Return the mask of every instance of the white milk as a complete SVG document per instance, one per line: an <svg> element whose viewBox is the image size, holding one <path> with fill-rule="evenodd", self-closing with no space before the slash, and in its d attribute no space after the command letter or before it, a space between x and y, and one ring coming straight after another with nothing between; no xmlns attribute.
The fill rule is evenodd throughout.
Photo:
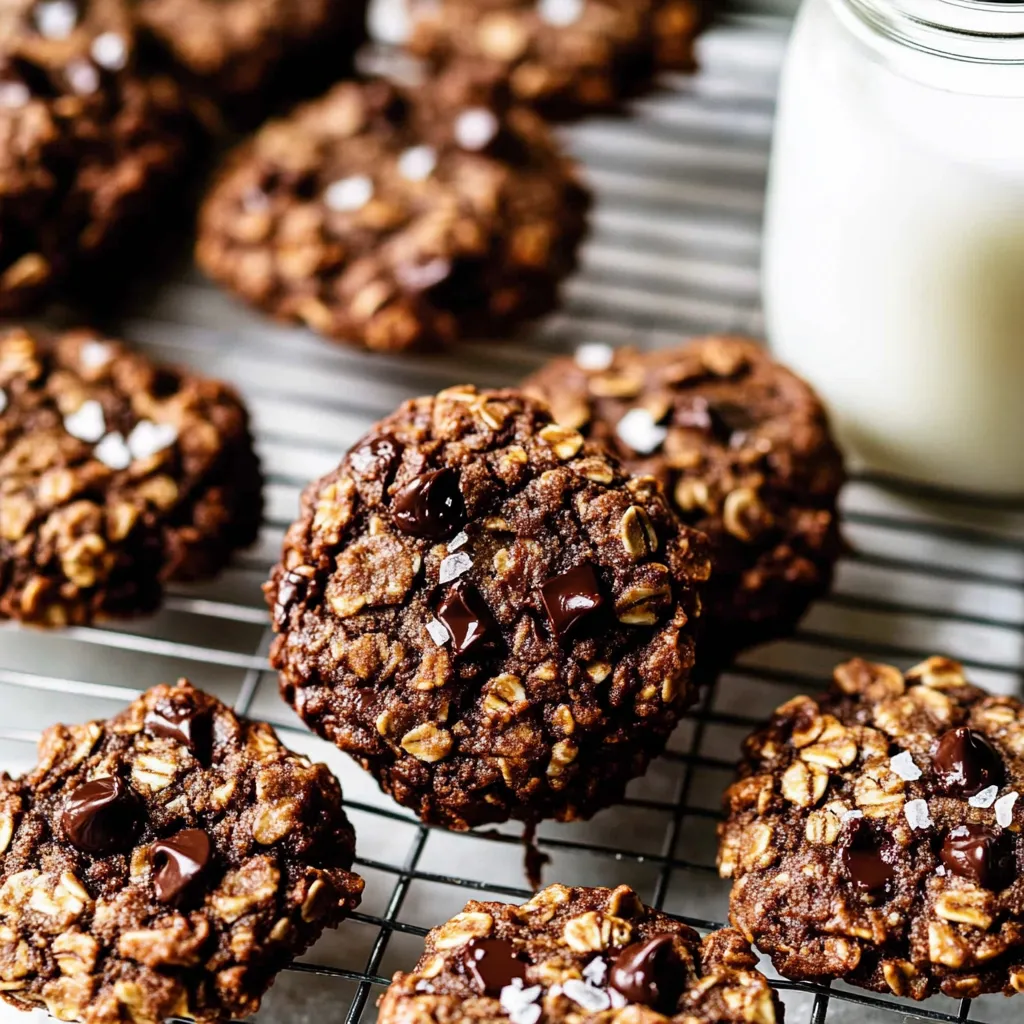
<svg viewBox="0 0 1024 1024"><path fill-rule="evenodd" d="M806 0L792 38L783 77L770 178L764 261L765 303L769 340L777 355L821 390L845 444L871 468L941 486L1004 494L1024 494L1024 64L998 67L915 50L867 28L847 0ZM889 0L873 0L875 10L896 11ZM1004 6L1024 24L1024 9L1011 3Z"/></svg>

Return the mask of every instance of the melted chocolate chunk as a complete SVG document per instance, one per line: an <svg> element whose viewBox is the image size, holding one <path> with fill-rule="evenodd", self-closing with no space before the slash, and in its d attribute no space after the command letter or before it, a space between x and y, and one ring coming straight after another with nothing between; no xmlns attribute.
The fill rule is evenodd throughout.
<svg viewBox="0 0 1024 1024"><path fill-rule="evenodd" d="M726 446L742 444L749 430L756 426L756 421L747 409L734 403L724 402L714 403L700 396L695 396L689 405L678 408L673 421L680 427L699 430L713 437L721 444Z"/></svg>
<svg viewBox="0 0 1024 1024"><path fill-rule="evenodd" d="M940 851L940 858L948 870L957 875L968 879L987 889L999 890L1012 883L1015 873L1015 865L1012 846L1007 832L985 825L970 825L964 824L953 829L947 834Z"/></svg>
<svg viewBox="0 0 1024 1024"><path fill-rule="evenodd" d="M842 863L847 876L860 891L876 894L888 892L895 877L894 867L886 858L886 854L872 828L861 819L854 822L849 841L843 846L841 854Z"/></svg>
<svg viewBox="0 0 1024 1024"><path fill-rule="evenodd" d="M458 472L448 468L424 474L415 478L398 491L393 504L395 522L400 530L417 537L438 540L453 536L466 521L466 508L460 489Z"/></svg>
<svg viewBox="0 0 1024 1024"><path fill-rule="evenodd" d="M516 978L525 982L527 965L516 957L515 948L512 942L502 939L483 939L475 938L465 945L464 962L465 970L480 993L494 997L499 996L503 988L512 984Z"/></svg>
<svg viewBox="0 0 1024 1024"><path fill-rule="evenodd" d="M209 715L204 711L186 703L168 702L147 712L143 725L145 732L154 738L168 738L186 747L200 760L204 762L208 761L212 743L212 725Z"/></svg>
<svg viewBox="0 0 1024 1024"><path fill-rule="evenodd" d="M379 464L381 468L381 475L387 480L391 474L404 449L403 445L392 436L386 434L375 437L354 449L350 457L354 469L361 474L368 474Z"/></svg>
<svg viewBox="0 0 1024 1024"><path fill-rule="evenodd" d="M487 644L496 639L499 633L497 624L478 590L468 581L459 581L450 589L437 614L437 618L445 627L449 634L455 654L463 654L474 647Z"/></svg>
<svg viewBox="0 0 1024 1024"><path fill-rule="evenodd" d="M993 785L1000 786L1005 778L1004 766L998 753L983 735L966 727L959 727L945 733L938 741L933 754L933 764L940 784L946 793L970 797Z"/></svg>
<svg viewBox="0 0 1024 1024"><path fill-rule="evenodd" d="M157 899L163 903L176 903L205 869L211 858L211 844L208 834L200 829L190 829L181 832L169 839L156 842L152 847L153 879Z"/></svg>
<svg viewBox="0 0 1024 1024"><path fill-rule="evenodd" d="M283 630L288 621L289 614L293 605L305 597L310 582L308 578L293 571L286 571L283 576L279 585L273 611L275 627L279 630Z"/></svg>
<svg viewBox="0 0 1024 1024"><path fill-rule="evenodd" d="M584 564L547 580L541 587L542 600L555 638L560 640L576 627L584 619L599 608L603 602L596 573L591 565Z"/></svg>
<svg viewBox="0 0 1024 1024"><path fill-rule="evenodd" d="M687 973L673 945L673 935L666 933L654 937L646 942L634 943L623 950L612 966L609 983L631 1003L645 1005L667 1015L675 1013Z"/></svg>
<svg viewBox="0 0 1024 1024"><path fill-rule="evenodd" d="M131 844L137 828L138 804L126 783L118 777L103 777L84 784L73 790L64 807L61 822L66 837L75 848L86 853L104 855L125 848Z"/></svg>

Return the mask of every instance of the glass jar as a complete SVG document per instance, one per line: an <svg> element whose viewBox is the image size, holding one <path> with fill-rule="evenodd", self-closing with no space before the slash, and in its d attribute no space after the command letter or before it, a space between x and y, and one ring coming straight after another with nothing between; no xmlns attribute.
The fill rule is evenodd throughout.
<svg viewBox="0 0 1024 1024"><path fill-rule="evenodd" d="M767 332L775 353L822 391L846 447L871 469L935 485L992 494L1024 495L1024 2L962 0L806 0L794 28L782 79L769 183L763 271Z"/></svg>

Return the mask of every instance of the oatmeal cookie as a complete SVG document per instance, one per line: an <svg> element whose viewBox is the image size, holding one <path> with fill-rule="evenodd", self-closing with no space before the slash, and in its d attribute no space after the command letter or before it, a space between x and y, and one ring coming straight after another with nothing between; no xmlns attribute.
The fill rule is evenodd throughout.
<svg viewBox="0 0 1024 1024"><path fill-rule="evenodd" d="M828 589L841 548L837 502L844 475L842 458L832 439L823 406L808 385L774 361L758 344L741 338L709 337L675 348L646 352L591 344L580 347L574 359L558 359L528 380L523 388L550 403L557 421L613 448L630 472L655 475L662 483L684 521L709 535L714 549L715 574L706 596L705 631L698 658L701 675L711 675L745 648L789 634L812 601Z"/></svg>
<svg viewBox="0 0 1024 1024"><path fill-rule="evenodd" d="M299 520L287 531L282 558L266 588L278 635L270 659L280 673L282 694L309 726L356 758L394 798L429 821L460 829L489 821L584 818L621 798L625 786L658 753L694 694L690 682L699 592L710 571L704 536L678 523L657 484L647 477L627 481L617 463L575 431L554 425L547 408L513 391L479 391L467 386L409 402L372 429L334 471L305 490Z"/></svg>
<svg viewBox="0 0 1024 1024"><path fill-rule="evenodd" d="M694 36L699 22L697 5L691 0L439 0L407 0L404 10L393 0L389 6L403 26L392 29L392 38L406 36L406 47L437 69L469 63L497 80L506 82L516 100L541 110L546 116L569 117L591 110L608 108L648 84L658 66L691 67Z"/></svg>
<svg viewBox="0 0 1024 1024"><path fill-rule="evenodd" d="M153 1024L171 1016L190 1016L201 1022L218 1022L253 1014L275 974L357 906L364 883L351 869L355 837L343 811L341 787L327 769L285 749L268 725L240 720L227 706L182 681L175 687L157 686L111 720L48 728L40 742L38 766L19 780L0 774L0 997L21 1009L44 1007L57 1019L95 1024Z"/></svg>
<svg viewBox="0 0 1024 1024"><path fill-rule="evenodd" d="M627 885L612 889L551 885L523 905L470 901L461 913L427 935L425 953L411 973L397 973L381 1002L380 1024L446 1024L455 1020L521 1023L610 1020L619 1018L647 1024L670 1020L685 1024L773 1024L783 1020L782 1004L758 969L750 947L737 930L723 928L702 938L689 926L645 905Z"/></svg>
<svg viewBox="0 0 1024 1024"><path fill-rule="evenodd" d="M413 93L383 81L345 82L285 120L271 123L232 157L203 205L196 258L210 276L276 317L305 323L323 335L382 351L437 347L468 332L503 333L523 319L544 313L555 305L559 282L574 268L589 198L546 126L533 113L499 103L495 93L460 73Z"/></svg>
<svg viewBox="0 0 1024 1024"><path fill-rule="evenodd" d="M158 606L164 580L194 580L215 574L235 551L255 541L261 517L261 478L242 402L228 386L169 367L156 365L121 344L87 331L70 331L54 338L16 327L0 334L0 616L44 625L85 624L100 616L143 614Z"/></svg>
<svg viewBox="0 0 1024 1024"><path fill-rule="evenodd" d="M12 315L37 305L74 273L93 270L98 256L109 256L146 217L185 164L195 128L177 87L167 78L143 76L137 69L135 37L125 0L5 0L0 6L0 315Z"/></svg>
<svg viewBox="0 0 1024 1024"><path fill-rule="evenodd" d="M329 67L333 81L350 68L352 56L365 37L366 0L145 0L137 0L139 22L153 35L175 64L213 94L232 100L267 93L271 85L293 87L296 75L306 80Z"/></svg>
<svg viewBox="0 0 1024 1024"><path fill-rule="evenodd" d="M728 820L720 826L720 872L736 880L731 895L731 920L788 978L821 980L836 978L877 991L920 999L938 992L959 999L1002 990L1008 994L1024 991L1024 899L1021 881L1024 774L1024 705L1015 698L990 695L966 682L961 665L935 656L904 674L894 667L855 660L837 667L830 692L820 698L798 697L779 708L768 726L748 738L739 779L725 795Z"/></svg>

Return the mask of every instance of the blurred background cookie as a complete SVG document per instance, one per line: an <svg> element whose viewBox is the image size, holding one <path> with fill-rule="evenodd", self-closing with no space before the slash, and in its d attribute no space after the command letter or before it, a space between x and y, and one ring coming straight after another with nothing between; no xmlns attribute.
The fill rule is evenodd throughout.
<svg viewBox="0 0 1024 1024"><path fill-rule="evenodd" d="M231 156L203 204L196 253L200 265L211 277L276 317L303 322L321 334L379 351L437 347L469 333L498 334L553 307L561 280L574 268L590 199L544 122L525 108L508 108L490 88L477 89L461 75L432 83L430 89L406 90L382 80L343 83L286 119L269 124Z"/></svg>
<svg viewBox="0 0 1024 1024"><path fill-rule="evenodd" d="M579 349L574 359L557 359L529 379L523 387L551 404L556 420L610 446L631 472L655 475L663 484L682 520L709 535L714 549L714 573L707 595L699 668L702 674L713 673L744 648L788 634L813 600L828 589L841 548L837 499L844 477L842 458L832 439L825 411L809 386L770 358L763 348L748 339L710 336L679 347L646 352L588 344Z"/></svg>
<svg viewBox="0 0 1024 1024"><path fill-rule="evenodd" d="M21 312L52 296L69 277L87 270L95 277L98 257L110 257L120 242L137 241L170 183L176 180L187 158L195 129L177 86L167 77L143 75L138 68L136 39L126 0L6 0L0 7L0 316ZM109 272L108 283L129 277L126 263Z"/></svg>
<svg viewBox="0 0 1024 1024"><path fill-rule="evenodd" d="M206 578L224 567L234 551L255 541L262 513L260 470L249 433L247 412L235 392L224 384L153 363L119 343L84 330L51 337L16 327L0 335L0 616L46 625L87 623L100 616L145 614L158 606L164 581Z"/></svg>

